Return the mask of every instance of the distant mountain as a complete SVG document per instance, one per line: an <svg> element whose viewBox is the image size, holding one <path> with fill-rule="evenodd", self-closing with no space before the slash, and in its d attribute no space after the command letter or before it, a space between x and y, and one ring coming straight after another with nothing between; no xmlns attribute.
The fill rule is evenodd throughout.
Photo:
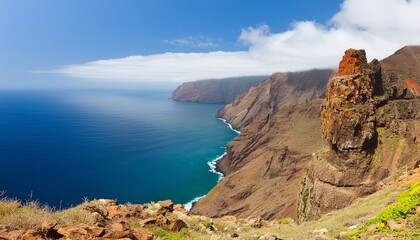
<svg viewBox="0 0 420 240"><path fill-rule="evenodd" d="M251 86L256 85L269 76L246 76L244 77L239 77L220 79L216 79L200 80L192 82L188 82L184 83L175 89L173 93L171 98L176 101L190 102L211 103L228 103L232 102L235 97L247 91Z"/></svg>

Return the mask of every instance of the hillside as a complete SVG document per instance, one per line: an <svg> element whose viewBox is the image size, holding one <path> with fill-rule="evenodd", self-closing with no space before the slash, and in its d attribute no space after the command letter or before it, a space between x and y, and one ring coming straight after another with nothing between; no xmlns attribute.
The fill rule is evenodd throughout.
<svg viewBox="0 0 420 240"><path fill-rule="evenodd" d="M368 65L363 51L348 52L343 58L338 72L328 82L327 101L316 100L312 101L304 96L324 96L324 91L317 92L315 87L307 87L305 92L286 85L287 76L277 74L235 99L235 101L219 111L219 116L228 120L243 131L240 135L228 144L227 153L218 163L218 169L227 176L205 196L194 205L192 212L216 217L227 215L233 215L242 217L259 216L269 220L285 217L297 218L301 221L318 218L324 214L347 206L359 198L376 191L383 180L399 174L402 169L412 169L418 167L420 160L420 99L414 89L407 85L405 80L410 72L402 70L397 74L385 64L381 68L381 62L375 60ZM284 89L290 90L289 94L284 94ZM302 104L292 105L302 99ZM285 95L289 101L281 101ZM395 55L383 60L387 62ZM283 85L283 89L273 87ZM281 106L287 103L293 106Z"/></svg>
<svg viewBox="0 0 420 240"><path fill-rule="evenodd" d="M232 102L235 97L247 91L251 86L256 85L262 81L262 80L267 78L267 76L247 76L245 77L239 77L220 79L198 80L200 81L188 82L184 83L175 89L172 94L172 99L176 101L190 102L211 103L228 103Z"/></svg>
<svg viewBox="0 0 420 240"><path fill-rule="evenodd" d="M239 96L230 104L219 110L217 116L225 119L236 128L241 129L249 124L255 119L276 112L282 107L305 103L323 96L325 91L325 87L333 71L328 69L324 70L315 69L307 71L284 73L276 73L256 86L250 88L249 91Z"/></svg>

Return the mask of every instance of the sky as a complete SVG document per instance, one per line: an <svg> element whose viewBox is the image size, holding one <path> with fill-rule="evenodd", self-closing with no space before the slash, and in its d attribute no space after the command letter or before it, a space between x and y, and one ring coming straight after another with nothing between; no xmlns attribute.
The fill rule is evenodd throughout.
<svg viewBox="0 0 420 240"><path fill-rule="evenodd" d="M297 71L315 68L336 68L345 50L349 48L365 48L369 60L386 58L404 45L420 45L420 0L318 0L198 0L88 0L36 0L0 0L0 88L65 87L111 87L134 86L138 87L163 86L172 87L182 82L202 79L271 74L275 72Z"/></svg>

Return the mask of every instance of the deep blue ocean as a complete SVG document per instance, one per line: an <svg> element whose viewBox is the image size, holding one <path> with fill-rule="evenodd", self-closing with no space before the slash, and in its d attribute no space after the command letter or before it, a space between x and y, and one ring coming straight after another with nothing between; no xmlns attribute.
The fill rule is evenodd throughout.
<svg viewBox="0 0 420 240"><path fill-rule="evenodd" d="M25 200L31 198L55 207L68 207L82 202L85 197L89 199L100 198L116 199L120 202L142 203L152 201L171 199L177 203L186 203L196 197L204 195L217 183L219 176L209 171L208 163L224 153L226 144L238 134L213 116L222 105L214 104L182 103L169 100L170 91L95 90L0 90L0 190L7 190L6 196Z"/></svg>

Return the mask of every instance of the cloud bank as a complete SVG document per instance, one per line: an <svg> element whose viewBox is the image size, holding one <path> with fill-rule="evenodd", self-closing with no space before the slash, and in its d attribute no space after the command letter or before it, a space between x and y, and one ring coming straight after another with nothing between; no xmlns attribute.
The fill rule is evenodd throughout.
<svg viewBox="0 0 420 240"><path fill-rule="evenodd" d="M326 25L319 24L313 21L300 21L292 23L289 31L274 33L265 25L243 29L238 40L247 46L247 51L227 52L218 51L205 53L167 53L139 56L130 56L125 58L101 60L79 64L62 66L47 72L62 74L71 77L101 80L120 80L140 82L161 81L174 81L178 82L202 79L231 77L238 76L270 74L274 72L293 71L317 68L334 68L347 48L362 48L366 50L369 59L376 58L381 59L391 54L405 45L420 45L420 0L345 0L342 4L339 12L334 15ZM196 44L192 39L185 41L174 40L173 44Z"/></svg>

